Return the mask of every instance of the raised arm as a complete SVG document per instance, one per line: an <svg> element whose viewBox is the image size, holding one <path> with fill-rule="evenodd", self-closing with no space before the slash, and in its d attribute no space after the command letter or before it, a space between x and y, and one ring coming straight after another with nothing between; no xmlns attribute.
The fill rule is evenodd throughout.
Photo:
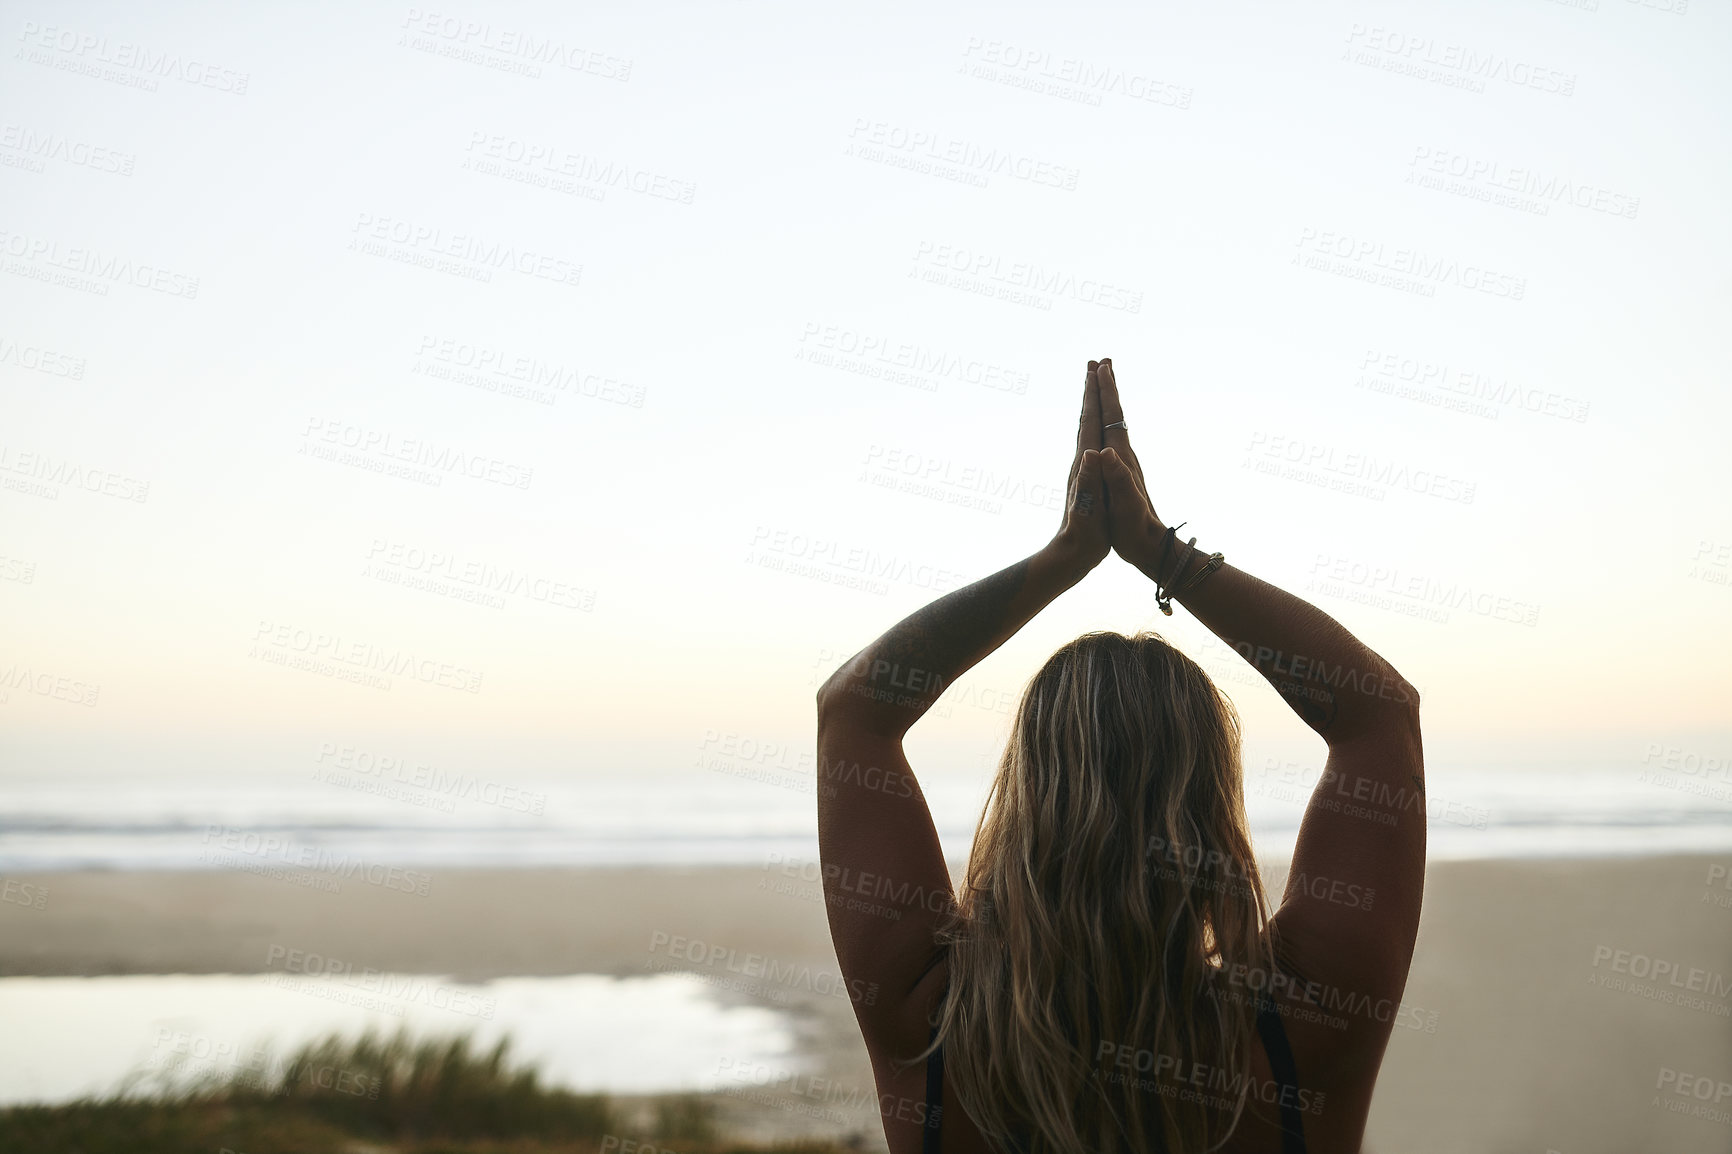
<svg viewBox="0 0 1732 1154"><path fill-rule="evenodd" d="M1394 667L1322 610L1227 563L1175 598L1262 674L1288 704L1328 745L1328 758L1303 820L1275 927L1282 958L1323 997L1348 998L1367 1013L1349 1015L1359 1057L1380 1055L1407 975L1420 914L1426 843L1423 765L1416 690ZM1208 554L1202 545L1188 554L1182 539L1168 543L1167 527L1154 510L1126 428L1106 431L1105 469L1114 549L1166 590L1181 588L1204 567ZM1110 360L1100 370L1103 423L1124 422Z"/></svg>
<svg viewBox="0 0 1732 1154"><path fill-rule="evenodd" d="M1390 664L1318 607L1225 563L1217 572L1176 599L1263 675L1301 719L1333 748L1372 730L1402 724L1417 711L1418 693ZM1103 422L1121 426L1106 431L1106 473L1115 551L1165 589L1181 587L1204 567L1209 553L1205 547L1189 553L1182 538L1167 539L1167 526L1153 508L1140 464L1131 446L1110 360L1102 363L1100 376Z"/></svg>
<svg viewBox="0 0 1732 1154"><path fill-rule="evenodd" d="M838 669L818 691L818 832L829 920L841 970L851 990L874 990L872 1001L855 998L855 1009L868 1043L887 1043L902 1021L907 997L935 957L935 936L952 901L951 883L931 816L902 749L901 738L952 682L998 647L1052 600L1082 579L1109 551L1099 449L1101 440L1096 362L1090 361L1064 520L1054 538L1036 553L932 603L903 620Z"/></svg>

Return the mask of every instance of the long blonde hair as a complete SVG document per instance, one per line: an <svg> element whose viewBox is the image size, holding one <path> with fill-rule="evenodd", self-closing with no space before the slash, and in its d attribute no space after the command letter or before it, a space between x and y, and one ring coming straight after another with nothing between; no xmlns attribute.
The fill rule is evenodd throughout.
<svg viewBox="0 0 1732 1154"><path fill-rule="evenodd" d="M956 911L940 937L948 952L949 988L936 1023L954 1093L986 1139L999 1149L1048 1154L1207 1150L1226 1141L1244 1110L1255 1009L1252 1001L1219 988L1218 975L1240 965L1270 974L1269 907L1252 853L1243 798L1239 721L1232 705L1199 666L1153 633L1091 632L1063 646L1033 678L1024 693L977 830Z"/></svg>

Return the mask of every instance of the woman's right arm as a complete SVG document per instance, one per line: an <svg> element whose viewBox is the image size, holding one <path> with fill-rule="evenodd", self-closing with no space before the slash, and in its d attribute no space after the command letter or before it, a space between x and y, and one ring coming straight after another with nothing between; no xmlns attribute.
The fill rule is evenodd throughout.
<svg viewBox="0 0 1732 1154"><path fill-rule="evenodd" d="M1426 817L1418 692L1393 666L1320 609L1229 564L1175 598L1262 674L1296 713L1325 740L1329 753L1303 819L1275 926L1282 958L1311 988L1308 994L1333 1017L1348 1017L1352 1036L1377 1043L1369 1049L1380 1055L1394 1021L1416 938L1424 880ZM1153 510L1125 429L1107 432L1106 475L1113 548L1163 588L1178 588L1204 567L1207 552L1201 547L1178 564L1186 552L1181 539L1162 557L1167 528ZM1124 420L1111 368L1103 365L1101 393L1103 423Z"/></svg>

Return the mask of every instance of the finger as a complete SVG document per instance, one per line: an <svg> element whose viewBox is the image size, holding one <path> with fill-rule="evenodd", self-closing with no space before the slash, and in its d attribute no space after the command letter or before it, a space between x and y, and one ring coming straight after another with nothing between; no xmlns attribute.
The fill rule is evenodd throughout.
<svg viewBox="0 0 1732 1154"><path fill-rule="evenodd" d="M1111 425L1116 421L1124 421L1124 408L1119 402L1119 379L1112 366L1112 360L1101 360L1100 365L1100 391L1102 395L1102 425ZM1131 468L1131 477L1136 478L1136 487L1148 497L1148 482L1143 481L1143 466L1131 444L1131 431L1126 428L1116 428L1107 432L1108 437L1120 437L1119 443L1107 442L1115 448ZM1105 406L1109 394L1112 399L1112 405L1119 416L1105 416Z"/></svg>
<svg viewBox="0 0 1732 1154"><path fill-rule="evenodd" d="M1085 375L1085 388L1079 432L1079 449L1103 449L1101 394L1100 385L1100 364L1091 360L1088 364L1089 371Z"/></svg>
<svg viewBox="0 0 1732 1154"><path fill-rule="evenodd" d="M1085 451L1091 449L1098 450L1102 447L1099 410L1098 362L1089 360L1085 376L1085 386L1078 429L1076 450L1067 481L1073 484L1077 478Z"/></svg>
<svg viewBox="0 0 1732 1154"><path fill-rule="evenodd" d="M1111 425L1116 421L1124 421L1124 407L1119 400L1119 381L1112 368L1112 360L1101 360L1100 365L1100 398L1102 402L1102 425ZM1136 487L1147 497L1149 487L1143 480L1143 463L1136 458L1136 449L1131 448L1131 430L1122 426L1107 431L1108 444L1119 452L1125 463L1131 466L1131 477L1136 478ZM1117 416L1107 416L1108 403Z"/></svg>
<svg viewBox="0 0 1732 1154"><path fill-rule="evenodd" d="M1124 407L1119 400L1119 383L1112 373L1112 360L1102 360L1096 378L1100 384L1100 423L1105 426L1124 422ZM1103 430L1104 446L1119 452L1120 457L1128 457L1131 452L1131 433L1122 427Z"/></svg>
<svg viewBox="0 0 1732 1154"><path fill-rule="evenodd" d="M1083 455L1072 498L1072 504L1079 516L1092 519L1098 516L1104 516L1106 511L1102 497L1102 453L1093 449L1085 449Z"/></svg>
<svg viewBox="0 0 1732 1154"><path fill-rule="evenodd" d="M1102 472L1105 487L1110 497L1115 500L1126 499L1139 495L1135 485L1134 479L1124 461L1113 448L1109 447L1099 456L1103 466Z"/></svg>
<svg viewBox="0 0 1732 1154"><path fill-rule="evenodd" d="M1115 507L1126 510L1143 508L1152 510L1152 504L1139 477L1116 451L1110 447L1102 453L1103 469L1103 481L1108 500Z"/></svg>

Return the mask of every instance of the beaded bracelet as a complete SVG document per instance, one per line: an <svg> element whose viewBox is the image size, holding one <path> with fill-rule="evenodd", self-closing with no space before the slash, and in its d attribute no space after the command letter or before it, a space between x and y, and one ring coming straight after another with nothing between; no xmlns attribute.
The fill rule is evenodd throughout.
<svg viewBox="0 0 1732 1154"><path fill-rule="evenodd" d="M1165 587L1161 585L1160 574L1165 570L1167 557L1176 538L1176 531L1186 523L1182 522L1178 525L1168 529L1164 541L1160 562L1156 569L1157 603L1163 615L1172 616L1171 602L1174 597L1181 595L1201 585L1207 578L1224 565L1224 555L1218 551L1210 554L1203 566L1187 580L1175 587L1195 553L1196 538L1192 537L1186 544L1187 551L1172 571L1172 583Z"/></svg>
<svg viewBox="0 0 1732 1154"><path fill-rule="evenodd" d="M1174 592L1169 588L1163 589L1161 582L1161 573L1165 570L1167 558L1172 549L1177 530L1188 522L1183 522L1168 528L1165 535L1161 556L1155 571L1156 593L1157 604L1163 615L1172 616L1171 601ZM1175 577L1182 571L1183 561L1179 569L1175 570ZM1189 546L1193 547L1196 539L1194 536L1189 542Z"/></svg>
<svg viewBox="0 0 1732 1154"><path fill-rule="evenodd" d="M1187 592L1201 584L1206 577L1215 572L1224 564L1224 555L1218 551L1210 555L1203 567L1175 592L1175 596Z"/></svg>

